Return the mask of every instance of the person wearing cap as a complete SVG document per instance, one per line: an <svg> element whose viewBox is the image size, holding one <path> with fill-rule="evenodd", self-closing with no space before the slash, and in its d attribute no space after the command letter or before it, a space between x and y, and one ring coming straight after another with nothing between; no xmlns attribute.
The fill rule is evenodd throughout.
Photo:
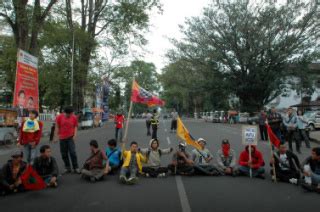
<svg viewBox="0 0 320 212"><path fill-rule="evenodd" d="M39 175L45 181L47 185L47 187L52 187L54 188L58 186L57 180L59 172L57 163L54 157L51 156L51 149L49 145L44 145L40 147L40 156L36 158L35 158L33 166L34 169Z"/></svg>
<svg viewBox="0 0 320 212"><path fill-rule="evenodd" d="M24 151L24 155L26 159L26 160L29 164L33 164L33 160L36 158L37 154L37 147L40 142L40 141L42 134L42 130L43 126L42 122L41 122L37 120L38 114L39 113L35 110L31 110L29 113L29 118L24 121L21 126L18 141L18 146L23 146Z"/></svg>
<svg viewBox="0 0 320 212"><path fill-rule="evenodd" d="M172 174L187 175L189 176L194 174L194 163L189 154L186 150L186 144L182 142L180 142L178 146L178 150L176 152L173 156L173 158L172 162L168 167Z"/></svg>
<svg viewBox="0 0 320 212"><path fill-rule="evenodd" d="M213 156L210 152L206 147L207 142L206 141L205 139L201 138L200 137L197 141L201 148L200 150L198 149L193 149L192 152L192 159L194 163L195 174L202 175L206 175L213 176L220 175L219 171L217 169L214 165L212 165Z"/></svg>
<svg viewBox="0 0 320 212"><path fill-rule="evenodd" d="M90 149L91 153L90 157L85 161L82 171L81 169L82 178L87 179L93 182L103 179L104 176L107 175L110 170L108 159L104 151L99 150L98 142L95 140L91 140L90 143Z"/></svg>
<svg viewBox="0 0 320 212"><path fill-rule="evenodd" d="M218 150L217 155L217 163L219 171L225 175L231 175L235 176L237 171L236 170L236 154L234 150L232 148L231 150L230 144L228 139L224 139L222 140L221 149Z"/></svg>
<svg viewBox="0 0 320 212"><path fill-rule="evenodd" d="M24 191L23 185L21 180L21 176L24 172L26 170L27 164L27 163L22 160L23 158L23 152L19 150L20 151L16 151L11 155L12 159L7 162L3 167L2 170L2 174L3 178L1 183L6 193L15 193L19 191Z"/></svg>
<svg viewBox="0 0 320 212"><path fill-rule="evenodd" d="M145 148L140 150L142 154L146 155L147 162L145 166L143 166L142 171L145 175L147 177L165 177L168 171L168 167L162 167L161 164L161 156L166 154L170 154L173 150L173 148L171 148L163 149L159 148L159 141L156 139L152 139L149 144L151 148Z"/></svg>

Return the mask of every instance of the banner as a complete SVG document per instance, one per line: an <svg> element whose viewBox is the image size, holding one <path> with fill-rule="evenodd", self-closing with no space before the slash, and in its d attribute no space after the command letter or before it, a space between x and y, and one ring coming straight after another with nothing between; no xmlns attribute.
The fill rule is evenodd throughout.
<svg viewBox="0 0 320 212"><path fill-rule="evenodd" d="M165 104L165 102L158 97L154 95L148 91L141 87L140 87L138 83L134 80L133 83L132 88L131 101L135 103L139 103L148 105L148 107L160 106L164 106Z"/></svg>
<svg viewBox="0 0 320 212"><path fill-rule="evenodd" d="M19 109L18 114L19 117L24 117L28 115L28 110L33 110L31 109L39 110L39 101L38 78L38 59L35 57L22 50L18 50L16 74L14 95L13 106Z"/></svg>
<svg viewBox="0 0 320 212"><path fill-rule="evenodd" d="M258 130L257 126L253 126L249 125L247 126L242 126L242 143L245 145L257 145L258 137Z"/></svg>

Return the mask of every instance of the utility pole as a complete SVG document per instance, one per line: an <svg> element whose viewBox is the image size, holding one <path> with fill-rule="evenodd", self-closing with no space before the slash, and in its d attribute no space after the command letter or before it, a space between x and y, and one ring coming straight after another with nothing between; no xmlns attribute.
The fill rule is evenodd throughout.
<svg viewBox="0 0 320 212"><path fill-rule="evenodd" d="M72 53L71 68L71 92L70 101L72 107L73 105L73 93L74 81L73 83L74 79L74 56L75 44L74 29L72 31L73 35L72 44Z"/></svg>

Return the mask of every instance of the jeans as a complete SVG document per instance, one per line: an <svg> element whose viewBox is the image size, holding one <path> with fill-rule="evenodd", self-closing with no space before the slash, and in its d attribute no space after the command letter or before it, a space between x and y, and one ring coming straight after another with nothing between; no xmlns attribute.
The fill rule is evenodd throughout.
<svg viewBox="0 0 320 212"><path fill-rule="evenodd" d="M73 168L74 169L78 169L78 164L76 151L75 147L75 143L72 137L68 139L60 140L60 150L62 158L64 162L65 167L67 170L71 170L70 162L69 158L69 154L70 156Z"/></svg>
<svg viewBox="0 0 320 212"><path fill-rule="evenodd" d="M122 132L122 128L116 128L115 131L115 138L117 142L120 135L120 141L122 141L122 135L123 137Z"/></svg>
<svg viewBox="0 0 320 212"><path fill-rule="evenodd" d="M292 141L295 140L296 148L296 149L299 153L300 149L300 141L297 135L297 131L293 130L289 130L287 132L287 136L289 145L289 149L292 151L293 149L292 145Z"/></svg>
<svg viewBox="0 0 320 212"><path fill-rule="evenodd" d="M125 177L130 176L128 177L132 178L136 177L138 170L136 166L133 166L129 167L122 167L120 172L120 176L127 176Z"/></svg>
<svg viewBox="0 0 320 212"><path fill-rule="evenodd" d="M310 148L310 141L305 129L299 129L300 139L300 146L301 144L302 139L303 139L305 143L307 148Z"/></svg>
<svg viewBox="0 0 320 212"><path fill-rule="evenodd" d="M103 169L95 169L91 170L83 169L81 171L82 176L86 177L84 178L89 178L93 177L97 180L99 180L103 178L105 174L105 170Z"/></svg>
<svg viewBox="0 0 320 212"><path fill-rule="evenodd" d="M283 182L290 182L289 180L293 178L298 179L300 179L300 173L299 171L291 170L283 170L275 168L277 169L275 170L277 179L278 179ZM270 172L273 177L273 170L270 171Z"/></svg>
<svg viewBox="0 0 320 212"><path fill-rule="evenodd" d="M195 173L195 174L200 175L202 175L217 176L221 175L220 171L215 167L212 165L196 165L195 167L194 165Z"/></svg>
<svg viewBox="0 0 320 212"><path fill-rule="evenodd" d="M24 151L24 157L25 157L27 162L32 165L34 161L34 160L37 156L37 147L33 148L32 147L30 144L27 144L23 146L24 150L23 153Z"/></svg>
<svg viewBox="0 0 320 212"><path fill-rule="evenodd" d="M256 177L265 173L265 169L262 167L261 167L257 169L251 169L252 171L252 177ZM239 168L239 172L247 176L250 176L250 168L246 166L240 166Z"/></svg>
<svg viewBox="0 0 320 212"><path fill-rule="evenodd" d="M265 125L259 125L261 140L263 141L267 141L268 140L267 129Z"/></svg>
<svg viewBox="0 0 320 212"><path fill-rule="evenodd" d="M319 175L312 173L311 176L312 184L320 184L320 175Z"/></svg>
<svg viewBox="0 0 320 212"><path fill-rule="evenodd" d="M150 127L151 129L151 121L150 120L146 120L147 134L147 136L150 136L151 134Z"/></svg>
<svg viewBox="0 0 320 212"><path fill-rule="evenodd" d="M157 130L158 128L157 127L153 127L152 130L152 139L157 139Z"/></svg>
<svg viewBox="0 0 320 212"><path fill-rule="evenodd" d="M172 131L177 129L177 120L172 120L171 123L171 129Z"/></svg>

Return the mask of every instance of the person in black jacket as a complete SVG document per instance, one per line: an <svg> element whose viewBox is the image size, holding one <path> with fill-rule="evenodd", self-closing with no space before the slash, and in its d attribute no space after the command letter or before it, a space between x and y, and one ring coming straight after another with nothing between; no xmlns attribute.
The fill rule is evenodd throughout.
<svg viewBox="0 0 320 212"><path fill-rule="evenodd" d="M274 152L273 158L271 159L270 163L275 165L275 168L276 176L279 181L292 183L297 185L299 181L300 177L300 169L301 169L299 160L297 156L292 152L288 150L285 144L281 144L278 152ZM271 175L273 175L273 170L271 170Z"/></svg>
<svg viewBox="0 0 320 212"><path fill-rule="evenodd" d="M3 166L2 171L2 179L0 183L2 186L5 193L15 193L19 191L24 191L24 188L21 180L21 176L26 169L27 165L27 163L22 160L23 158L23 153L20 151L16 151L11 155L12 159L13 160L10 160Z"/></svg>
<svg viewBox="0 0 320 212"><path fill-rule="evenodd" d="M54 157L51 156L51 149L49 145L45 145L41 146L40 151L41 155L39 157L35 158L34 162L33 167L35 170L43 179L47 184L48 187L56 187L58 186L57 179L59 171L58 168L57 163Z"/></svg>
<svg viewBox="0 0 320 212"><path fill-rule="evenodd" d="M315 191L319 193L320 193L320 147L315 147L317 148L313 148L311 152L311 156L306 159L302 164L304 177L305 182L302 184L303 188L304 188L310 191Z"/></svg>

